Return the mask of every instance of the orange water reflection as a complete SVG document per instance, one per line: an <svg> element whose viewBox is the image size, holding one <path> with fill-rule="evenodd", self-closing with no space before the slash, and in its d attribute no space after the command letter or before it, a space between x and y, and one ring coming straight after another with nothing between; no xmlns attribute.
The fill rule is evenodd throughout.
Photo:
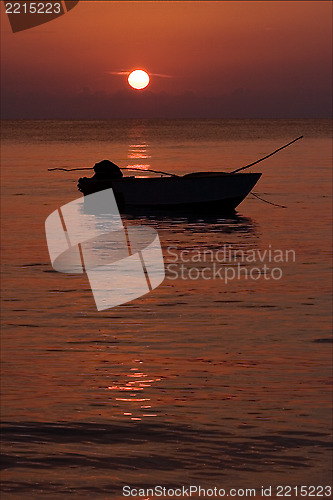
<svg viewBox="0 0 333 500"><path fill-rule="evenodd" d="M145 142L137 140L139 141L129 145L128 158L131 162L127 166L128 168L140 170L145 171L150 169L151 165L147 163L143 163L144 160L148 161L151 156L149 152L149 145Z"/></svg>
<svg viewBox="0 0 333 500"><path fill-rule="evenodd" d="M132 367L125 375L125 380L115 381L107 387L108 391L113 391L112 398L119 403L117 403L123 416L128 417L133 421L142 420L143 417L158 417L157 413L152 410L153 404L146 404L151 401L151 397L144 397L149 395L144 393L145 389L152 387L153 384L161 380L161 378L153 378L136 367ZM136 361L142 365L143 361Z"/></svg>

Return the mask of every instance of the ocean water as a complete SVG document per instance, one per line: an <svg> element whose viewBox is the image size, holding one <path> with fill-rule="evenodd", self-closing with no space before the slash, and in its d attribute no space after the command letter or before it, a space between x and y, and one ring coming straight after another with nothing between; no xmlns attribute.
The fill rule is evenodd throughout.
<svg viewBox="0 0 333 500"><path fill-rule="evenodd" d="M260 488L272 486L272 497L278 486L328 486L331 482L331 375L330 228L332 144L329 120L294 120L148 121L19 121L2 123L2 406L3 498L122 498L122 487L143 488L161 485L170 488L195 485L207 488L255 488L259 497ZM121 166L137 166L147 176L146 168L182 174L193 171L229 171L250 163L303 134L305 138L250 169L264 174L253 191L270 202L287 207L272 206L249 195L233 216L123 216L124 225L144 224L157 229L165 258L166 278L160 286L147 295L116 308L97 312L86 275L62 275L51 268L44 231L45 218L55 209L80 196L75 184L81 172L47 171L51 167L86 168L107 157ZM263 275L261 257L271 271ZM220 275L213 276L214 265L221 269ZM222 252L233 259L221 259ZM140 498L155 498L150 493ZM244 261L251 254L256 259Z"/></svg>

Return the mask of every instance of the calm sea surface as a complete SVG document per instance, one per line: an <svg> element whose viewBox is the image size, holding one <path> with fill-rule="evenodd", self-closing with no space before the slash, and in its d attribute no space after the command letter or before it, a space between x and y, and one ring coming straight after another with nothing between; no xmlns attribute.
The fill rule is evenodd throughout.
<svg viewBox="0 0 333 500"><path fill-rule="evenodd" d="M4 471L2 475L3 498L121 498L124 484L135 488L159 485L170 487L196 485L208 488L257 488L281 485L328 485L331 480L331 434L330 247L331 126L329 121L254 121L40 121L4 122L2 129L2 298L3 318L2 347L2 402ZM233 217L139 217L123 216L124 225L147 224L159 232L167 269L165 281L149 294L131 302L102 312L97 312L86 275L64 275L51 269L43 225L50 212L79 196L75 183L81 172L47 172L48 167L89 167L106 157L124 167L132 165L181 174L199 170L234 170L270 153L301 134L305 138L251 169L264 174L253 191L268 201L288 207L283 209L265 203L249 195ZM222 278L204 279L201 270L215 265L236 267L236 263L217 262L216 252L226 246L233 251L242 250L246 255L270 250L283 256L280 262L270 262L266 253L265 263L271 268L279 267L280 279L259 275L263 262L241 262L244 273L226 283ZM194 257L205 253L215 260L193 261ZM285 259L285 251L293 249L295 258ZM256 268L252 278L245 274Z"/></svg>

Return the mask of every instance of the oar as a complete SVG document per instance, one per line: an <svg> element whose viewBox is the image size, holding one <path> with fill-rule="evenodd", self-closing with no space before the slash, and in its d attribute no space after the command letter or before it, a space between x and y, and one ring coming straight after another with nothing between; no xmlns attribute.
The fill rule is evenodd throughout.
<svg viewBox="0 0 333 500"><path fill-rule="evenodd" d="M142 169L130 167L120 167L119 166L120 170L134 170L142 172L149 172L158 173L175 177L179 177L179 176L175 174L162 171L158 171L150 169ZM48 171L62 170L63 171L71 171L88 170L92 170L93 168L94 167L80 168L72 168L59 167L55 168L49 168Z"/></svg>
<svg viewBox="0 0 333 500"><path fill-rule="evenodd" d="M273 152L266 156L250 164L243 167L237 169L229 173L233 174L245 169L246 169L266 159L275 154L279 151L285 148L302 138L304 137L302 136L300 136L287 144L279 148Z"/></svg>

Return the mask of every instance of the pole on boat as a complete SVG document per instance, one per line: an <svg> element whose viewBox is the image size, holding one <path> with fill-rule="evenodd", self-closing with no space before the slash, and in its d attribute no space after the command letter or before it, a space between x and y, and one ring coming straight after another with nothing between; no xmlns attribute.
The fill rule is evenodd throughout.
<svg viewBox="0 0 333 500"><path fill-rule="evenodd" d="M122 170L134 170L142 172L148 172L159 173L165 175L167 175L175 177L179 177L179 176L175 174L162 171L158 171L150 169L142 169L131 167L118 167Z"/></svg>
<svg viewBox="0 0 333 500"><path fill-rule="evenodd" d="M275 154L279 151L285 148L302 138L303 138L303 136L299 136L299 137L295 139L287 144L279 148L273 152L266 156L250 164L243 167L237 169L229 173L233 174L248 168L266 159Z"/></svg>
<svg viewBox="0 0 333 500"><path fill-rule="evenodd" d="M158 173L175 177L179 177L179 176L175 174L162 171L158 171L150 169L142 169L130 167L119 167L120 170L135 170L141 172L149 172ZM62 170L63 171L74 171L87 170L91 170L95 167L77 168L76 168L54 167L56 168L49 168L48 171Z"/></svg>
<svg viewBox="0 0 333 500"><path fill-rule="evenodd" d="M48 168L48 171L54 171L58 170L67 171L87 170L92 170L93 168L94 167L78 168L70 168L60 167L56 167L54 168Z"/></svg>

